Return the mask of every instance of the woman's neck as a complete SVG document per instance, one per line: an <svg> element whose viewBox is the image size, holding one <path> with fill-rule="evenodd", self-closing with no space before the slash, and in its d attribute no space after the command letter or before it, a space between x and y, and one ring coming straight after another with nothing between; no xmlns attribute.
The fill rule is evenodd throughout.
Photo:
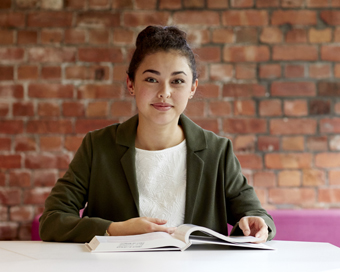
<svg viewBox="0 0 340 272"><path fill-rule="evenodd" d="M138 148L146 150L160 150L172 147L177 145L181 143L185 138L185 136L181 126L177 124L178 125L172 126L148 126L144 124L139 124L137 130L135 145Z"/></svg>

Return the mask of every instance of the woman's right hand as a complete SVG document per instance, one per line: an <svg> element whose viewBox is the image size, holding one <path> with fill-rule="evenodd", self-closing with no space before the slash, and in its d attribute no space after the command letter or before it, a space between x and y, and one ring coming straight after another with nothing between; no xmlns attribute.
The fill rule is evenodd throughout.
<svg viewBox="0 0 340 272"><path fill-rule="evenodd" d="M120 222L112 222L109 227L107 231L110 236L115 236L134 235L152 232L162 231L171 234L175 231L176 227L167 227L163 225L168 221L162 219L145 217L136 217L138 218L133 218L126 221Z"/></svg>

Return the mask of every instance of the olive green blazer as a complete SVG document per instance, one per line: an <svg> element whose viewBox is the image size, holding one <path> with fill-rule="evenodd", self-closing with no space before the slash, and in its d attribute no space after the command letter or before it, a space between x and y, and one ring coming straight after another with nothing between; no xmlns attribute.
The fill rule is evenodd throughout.
<svg viewBox="0 0 340 272"><path fill-rule="evenodd" d="M139 196L136 182L135 159L135 139L138 122L138 114L124 123L111 125L102 129L90 132L86 135L81 145L64 176L57 181L45 203L45 209L40 220L40 238L45 241L61 241L88 242L96 235L103 235L112 221L122 221L139 216ZM187 179L185 217L184 222L207 227L224 234L228 234L227 223L235 226L232 232L236 235L243 235L236 223L244 216L259 216L263 218L269 227L269 240L275 236L275 227L272 219L262 207L252 187L247 184L246 178L242 175L240 165L233 152L231 141L199 127L184 115L181 115L179 122L185 133L187 148ZM86 206L82 218L79 217L79 211Z"/></svg>

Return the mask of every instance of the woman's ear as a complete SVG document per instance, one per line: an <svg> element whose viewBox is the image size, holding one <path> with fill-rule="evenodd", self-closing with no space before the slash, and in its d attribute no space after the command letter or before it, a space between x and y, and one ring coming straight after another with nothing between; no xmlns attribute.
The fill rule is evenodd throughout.
<svg viewBox="0 0 340 272"><path fill-rule="evenodd" d="M134 95L135 94L134 89L134 85L132 81L129 77L128 75L126 81L128 90L131 95Z"/></svg>
<svg viewBox="0 0 340 272"><path fill-rule="evenodd" d="M191 88L189 99L190 97L190 99L193 98L194 95L196 91L198 84L198 79L196 79Z"/></svg>

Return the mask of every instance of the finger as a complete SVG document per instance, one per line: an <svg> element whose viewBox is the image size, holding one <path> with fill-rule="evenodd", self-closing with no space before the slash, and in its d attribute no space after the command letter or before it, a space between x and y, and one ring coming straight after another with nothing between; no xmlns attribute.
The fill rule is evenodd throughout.
<svg viewBox="0 0 340 272"><path fill-rule="evenodd" d="M244 235L247 236L249 236L251 232L249 226L249 221L247 217L244 217L240 220L239 225L240 229L242 230Z"/></svg>
<svg viewBox="0 0 340 272"><path fill-rule="evenodd" d="M156 218L145 217L145 221L146 220L152 223L159 225L163 225L167 223L167 220Z"/></svg>

